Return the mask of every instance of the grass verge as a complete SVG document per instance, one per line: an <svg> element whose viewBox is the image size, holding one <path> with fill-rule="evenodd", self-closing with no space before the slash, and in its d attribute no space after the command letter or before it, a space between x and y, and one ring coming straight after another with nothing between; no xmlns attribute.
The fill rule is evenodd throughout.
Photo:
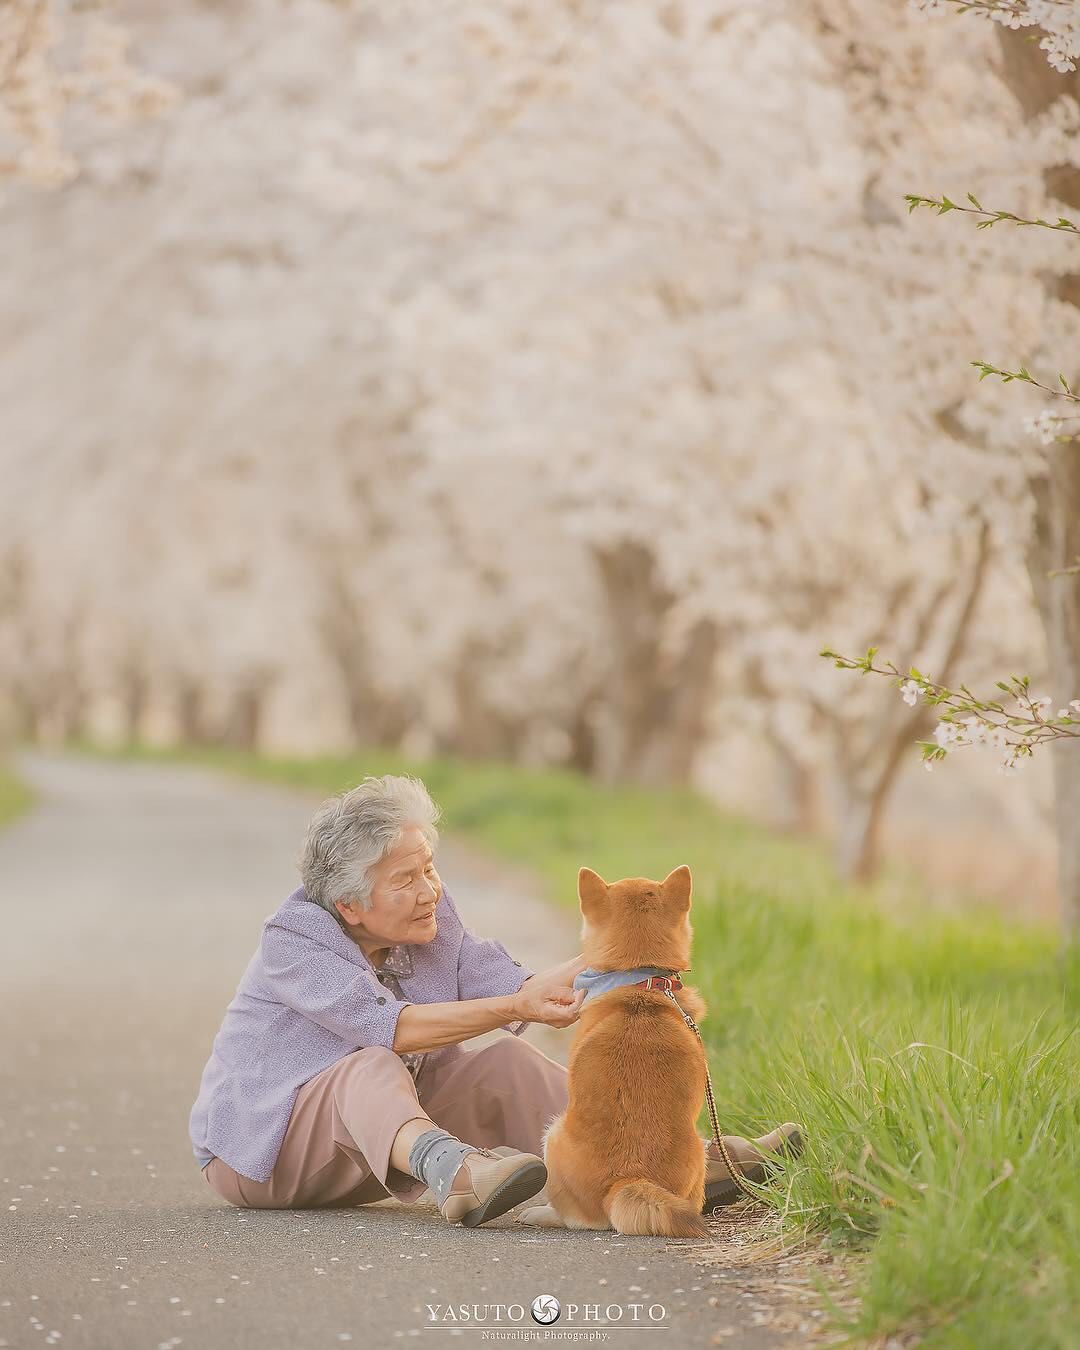
<svg viewBox="0 0 1080 1350"><path fill-rule="evenodd" d="M10 823L30 807L34 799L31 790L0 757L0 829Z"/></svg>
<svg viewBox="0 0 1080 1350"><path fill-rule="evenodd" d="M122 753L193 761L319 792L338 791L368 773L417 772L443 807L446 827L540 874L556 904L576 907L575 874L583 862L610 879L632 874L659 877L685 861L695 875L695 967L688 979L700 988L711 1010L703 1023L722 1125L729 1132L756 1134L785 1118L802 1121L809 1137L805 1157L765 1197L789 1228L871 1252L855 1318L836 1317L859 1340L895 1337L900 1344L996 1349L1075 1347L1080 1319L1080 1041L1077 1036L1077 956L1059 956L1052 934L987 915L942 916L913 883L866 889L841 887L832 876L824 850L721 814L693 793L602 787L571 774L447 760L414 763L380 752L340 758L268 759L217 750L194 752L128 751Z"/></svg>

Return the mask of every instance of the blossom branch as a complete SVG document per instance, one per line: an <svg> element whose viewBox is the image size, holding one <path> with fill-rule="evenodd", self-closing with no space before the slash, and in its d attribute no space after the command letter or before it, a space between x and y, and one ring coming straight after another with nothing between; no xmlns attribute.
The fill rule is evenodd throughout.
<svg viewBox="0 0 1080 1350"><path fill-rule="evenodd" d="M1016 772L1022 759L1029 758L1038 746L1060 739L1080 739L1080 699L1071 700L1067 708L1060 708L1056 716L1047 716L1053 702L1049 696L1032 697L1027 676L1013 676L996 684L1016 705L1011 711L998 701L978 699L965 684L956 689L929 679L912 666L906 676L891 662L873 664L878 648L870 647L863 658L850 658L826 648L819 655L834 662L837 667L890 677L908 706L914 706L921 697L927 705L942 707L933 742L917 742L927 771L951 750L974 745L988 745L1005 750L1000 767L1004 773Z"/></svg>
<svg viewBox="0 0 1080 1350"><path fill-rule="evenodd" d="M1060 389L1045 384L1034 378L1023 365L1018 371L1008 371L981 360L975 360L970 363L980 371L980 381L990 375L999 376L1004 384L1016 380L1028 383L1058 398L1080 403L1080 396L1074 392L1063 374L1059 372Z"/></svg>
<svg viewBox="0 0 1080 1350"><path fill-rule="evenodd" d="M952 7L951 12L976 16L1014 30L1034 26L1041 27L1045 35L1039 42L1040 49L1045 52L1048 64L1062 74L1076 70L1076 59L1080 57L1080 17L1074 0L910 0L915 9L927 15L946 13L946 4Z"/></svg>
<svg viewBox="0 0 1080 1350"><path fill-rule="evenodd" d="M952 201L947 197L935 198L914 194L903 194L910 213L921 206L936 210L940 216L954 210L983 217L977 225L977 229L986 229L1006 220L1015 224L1041 227L1056 231L1080 234L1080 226L1063 216L1059 216L1055 223L1042 218L1030 218L1019 216L1011 212L984 208L970 191L966 196L972 206L964 206Z"/></svg>
<svg viewBox="0 0 1080 1350"><path fill-rule="evenodd" d="M1004 370L982 360L975 360L970 363L980 371L979 381L990 375L998 376L1004 384L1015 380L1027 383L1056 398L1080 404L1080 397L1073 390L1063 373L1059 372L1058 378L1062 387L1058 389L1034 378L1023 365L1016 371ZM1080 414L1064 415L1044 409L1038 413L1025 419L1025 429L1044 444L1069 443L1080 440L1080 431L1062 433L1061 428L1069 423L1080 421Z"/></svg>

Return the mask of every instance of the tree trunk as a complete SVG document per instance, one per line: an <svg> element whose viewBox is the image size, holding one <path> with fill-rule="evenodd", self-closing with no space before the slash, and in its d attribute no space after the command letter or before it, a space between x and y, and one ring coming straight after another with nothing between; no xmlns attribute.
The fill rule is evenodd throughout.
<svg viewBox="0 0 1080 1350"><path fill-rule="evenodd" d="M222 743L231 748L252 752L259 749L266 698L274 679L268 674L256 673L240 684L231 698L221 737Z"/></svg>
<svg viewBox="0 0 1080 1350"><path fill-rule="evenodd" d="M24 680L17 680L10 695L13 712L14 738L35 743L42 739L42 730L44 717L42 703L39 691Z"/></svg>
<svg viewBox="0 0 1080 1350"><path fill-rule="evenodd" d="M868 883L876 873L880 859L880 830L891 781L877 786L869 793L853 790L846 791L841 804L840 819L834 851L834 862L837 872L847 882Z"/></svg>
<svg viewBox="0 0 1080 1350"><path fill-rule="evenodd" d="M881 859L880 834L886 808L905 758L910 753L913 741L928 733L933 721L921 707L893 730L888 739L887 753L876 774L868 780L855 772L840 773L841 794L834 848L834 864L840 877L847 882L868 882L875 876Z"/></svg>
<svg viewBox="0 0 1080 1350"><path fill-rule="evenodd" d="M403 699L388 696L377 689L374 677L377 657L369 637L369 625L357 602L343 567L328 555L323 562L323 579L327 600L318 620L318 630L324 650L339 678L351 742L353 748L398 745L413 721L412 713Z"/></svg>
<svg viewBox="0 0 1080 1350"><path fill-rule="evenodd" d="M1050 683L1047 691L1054 700L1054 710L1080 695L1080 574L1051 576L1049 572L1074 566L1080 558L1080 443L1064 441L1049 448L1047 473L1031 482L1034 504L1033 534L1028 546L1028 568L1046 639ZM1073 741L1060 741L1047 749L1053 766L1061 922L1064 942L1080 940L1080 750ZM1080 79L1075 72L1067 75L1054 71L1039 48L1025 39L1024 31L998 30L1004 78L1028 120L1037 117L1062 95L1080 98ZM1048 195L1080 210L1080 168L1067 164L1049 168L1044 177ZM1080 306L1080 276L1079 272L1053 279L1052 293L1063 302Z"/></svg>
<svg viewBox="0 0 1080 1350"><path fill-rule="evenodd" d="M594 727L594 713L595 695L584 695L574 709L573 714L566 729L569 741L569 748L566 760L567 766L584 775L593 775L597 770L597 739Z"/></svg>
<svg viewBox="0 0 1080 1350"><path fill-rule="evenodd" d="M663 758L660 772L666 782L674 784L690 783L699 751L706 734L710 704L714 687L714 674L719 648L719 631L714 621L702 619L693 627L674 670L667 673L666 685L657 708L657 725L663 736Z"/></svg>
<svg viewBox="0 0 1080 1350"><path fill-rule="evenodd" d="M660 647L664 624L675 598L658 580L654 553L639 542L624 541L611 547L597 550L595 557L604 592L607 622L606 643L611 659L597 713L597 767L600 778L608 783L640 775L640 760L652 730L650 714L660 667Z"/></svg>
<svg viewBox="0 0 1080 1350"><path fill-rule="evenodd" d="M798 758L780 737L770 736L766 731L766 738L773 752L778 777L777 802L774 818L778 828L797 834L815 835L821 832L822 814L819 776L815 769Z"/></svg>
<svg viewBox="0 0 1080 1350"><path fill-rule="evenodd" d="M194 676L182 676L177 681L176 690L178 727L181 745L197 746L208 744L211 740L205 714L205 691L202 685Z"/></svg>
<svg viewBox="0 0 1080 1350"><path fill-rule="evenodd" d="M660 785L688 782L704 733L719 639L716 625L705 619L695 624L679 657L673 661L664 657L663 638L676 598L658 577L655 555L642 543L625 541L595 554L607 606L607 643L611 663L602 696L597 700L595 759L598 777L607 782L626 780Z"/></svg>
<svg viewBox="0 0 1080 1350"><path fill-rule="evenodd" d="M54 698L50 711L59 743L64 744L81 735L85 729L89 692L84 676L84 662L79 647L83 626L83 618L72 615L65 619L62 627L59 644L60 661L53 680Z"/></svg>
<svg viewBox="0 0 1080 1350"><path fill-rule="evenodd" d="M1074 565L1080 556L1080 447L1066 444L1052 457L1049 475L1031 482L1035 506L1034 530L1028 546L1027 565L1046 637L1050 694L1054 701L1053 712L1080 695L1080 575L1050 577L1049 572ZM1060 741L1048 747L1053 771L1061 926L1063 941L1072 942L1080 939L1080 749L1073 741Z"/></svg>
<svg viewBox="0 0 1080 1350"><path fill-rule="evenodd" d="M516 761L524 736L526 719L525 715L512 715L494 706L485 695L480 673L490 667L496 655L489 640L472 636L466 643L451 676L456 702L456 726L449 742L452 752L472 759Z"/></svg>
<svg viewBox="0 0 1080 1350"><path fill-rule="evenodd" d="M844 880L866 882L874 876L880 861L880 835L885 809L914 741L927 737L938 716L921 700L913 709L897 718L890 713L872 749L853 763L841 732L839 742L839 759L844 768L842 776L844 798L842 802L835 851L835 861L839 873ZM975 546L938 682L948 686L963 656L986 578L991 551L991 537L988 523L980 521ZM927 636L940 607L940 594L934 592L916 629ZM881 742L887 747L883 758L877 753ZM873 762L877 772L869 772Z"/></svg>
<svg viewBox="0 0 1080 1350"><path fill-rule="evenodd" d="M121 674L120 682L126 740L130 744L136 744L140 741L150 693L150 683L148 675L132 660L124 668Z"/></svg>

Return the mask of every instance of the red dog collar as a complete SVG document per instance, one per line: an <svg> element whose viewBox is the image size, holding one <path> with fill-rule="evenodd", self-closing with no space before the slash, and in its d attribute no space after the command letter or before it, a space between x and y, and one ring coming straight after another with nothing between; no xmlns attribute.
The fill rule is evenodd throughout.
<svg viewBox="0 0 1080 1350"><path fill-rule="evenodd" d="M643 980L635 983L632 987L637 987L649 990L679 990L684 987L678 974L671 976L650 976Z"/></svg>

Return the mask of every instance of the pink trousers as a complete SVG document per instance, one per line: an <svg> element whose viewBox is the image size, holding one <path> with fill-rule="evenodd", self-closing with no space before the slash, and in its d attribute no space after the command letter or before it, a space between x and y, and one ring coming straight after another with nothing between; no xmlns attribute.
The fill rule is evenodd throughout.
<svg viewBox="0 0 1080 1350"><path fill-rule="evenodd" d="M216 1156L202 1172L217 1195L236 1206L257 1208L308 1208L353 1206L383 1200L390 1194L406 1204L418 1200L426 1184L390 1166L389 1157L395 1134L409 1120L424 1115L465 1142L484 1148L505 1145L539 1155L545 1125L568 1106L567 1069L518 1036L508 1035L480 1049L468 1051L444 1065L430 1059L421 1066L415 1082L398 1054L381 1046L354 1051L301 1086L271 1178L262 1183L243 1177Z"/></svg>

